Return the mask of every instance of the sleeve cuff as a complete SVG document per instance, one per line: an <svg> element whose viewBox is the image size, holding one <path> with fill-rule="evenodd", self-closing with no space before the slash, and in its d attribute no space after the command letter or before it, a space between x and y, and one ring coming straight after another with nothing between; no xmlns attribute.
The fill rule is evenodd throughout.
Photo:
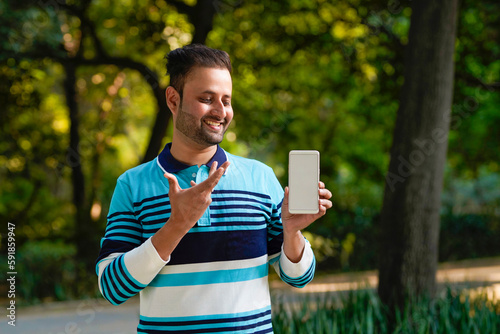
<svg viewBox="0 0 500 334"><path fill-rule="evenodd" d="M140 282L144 284L149 284L163 267L170 261L170 257L166 262L160 256L149 238L141 245L125 254L124 261L127 269L132 276Z"/></svg>
<svg viewBox="0 0 500 334"><path fill-rule="evenodd" d="M306 238L305 242L304 251L301 258L299 262L295 263L291 262L287 257L284 251L282 245L280 260L280 265L283 272L288 276L294 278L299 277L305 274L310 268L313 263L314 255L310 244Z"/></svg>

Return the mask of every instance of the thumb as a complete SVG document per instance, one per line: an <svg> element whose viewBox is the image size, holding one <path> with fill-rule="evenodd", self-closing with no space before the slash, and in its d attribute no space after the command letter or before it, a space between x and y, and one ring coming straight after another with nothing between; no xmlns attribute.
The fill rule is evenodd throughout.
<svg viewBox="0 0 500 334"><path fill-rule="evenodd" d="M284 206L288 206L289 192L289 187L287 187L289 186L285 187L284 192L284 196L282 205Z"/></svg>
<svg viewBox="0 0 500 334"><path fill-rule="evenodd" d="M169 192L172 191L177 191L180 189L176 176L167 172L165 172L164 175L165 179L166 177L169 183Z"/></svg>
<svg viewBox="0 0 500 334"><path fill-rule="evenodd" d="M284 197L282 203L282 212L281 210L282 217L283 219L287 219L290 215L288 205L289 207L288 201L289 203L289 188L287 185L284 190Z"/></svg>

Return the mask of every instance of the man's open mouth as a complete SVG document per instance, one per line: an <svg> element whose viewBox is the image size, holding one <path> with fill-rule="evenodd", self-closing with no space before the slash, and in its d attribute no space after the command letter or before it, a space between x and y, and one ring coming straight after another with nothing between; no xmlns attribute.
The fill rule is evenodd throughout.
<svg viewBox="0 0 500 334"><path fill-rule="evenodd" d="M205 120L203 121L212 128L219 129L221 126L222 128L223 123L219 121Z"/></svg>

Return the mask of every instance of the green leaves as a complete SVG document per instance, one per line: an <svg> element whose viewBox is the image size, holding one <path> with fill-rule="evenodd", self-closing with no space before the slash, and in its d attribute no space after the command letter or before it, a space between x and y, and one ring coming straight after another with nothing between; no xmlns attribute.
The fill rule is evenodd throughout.
<svg viewBox="0 0 500 334"><path fill-rule="evenodd" d="M403 58L411 13L407 2L346 0L331 2L319 0L258 1L223 0L213 2L216 12L206 44L228 51L233 62L233 103L235 117L222 146L232 153L257 158L271 165L284 186L287 181L287 152L292 149L316 149L322 152L321 178L333 192L334 210L308 230L336 244L323 243L336 252L327 264L329 269L351 269L374 265L373 245L377 240L376 214L380 209L400 88L403 82ZM192 19L197 1L123 1L111 0L89 1L0 1L0 95L3 105L0 114L0 217L5 221L19 219L20 242L51 237L70 238L73 232L74 208L70 201L72 152L67 152L70 124L63 89L65 72L59 62L80 60L76 81L77 102L80 114L81 155L90 205L102 208L97 229L103 229L106 209L117 178L122 172L140 162L149 140L158 108L152 87L165 87L170 79L165 75L164 56L171 49L190 43L198 22ZM444 197L445 211L470 208L467 203L475 202L483 210L490 210L498 203L498 194L483 184L497 184L499 165L500 47L498 41L499 2L466 0L462 3L456 47L455 93L448 156L448 174ZM134 61L134 69L111 65L110 57ZM447 226L461 226L462 219L446 219ZM451 242L445 253L450 255L457 246ZM341 328L340 319L328 329ZM162 143L169 141L171 131L167 131ZM136 68L142 65L148 66L141 74Z"/></svg>
<svg viewBox="0 0 500 334"><path fill-rule="evenodd" d="M32 6L26 5L26 7L20 6L13 1L3 1L0 5L0 32L4 37L0 43L2 52L0 52L0 60L4 60L10 57L32 53L33 49L37 49L38 52L44 50L47 55L51 54L59 56L65 54L56 48L63 36L59 26L59 20L55 8L50 6L44 6L43 2L39 2Z"/></svg>
<svg viewBox="0 0 500 334"><path fill-rule="evenodd" d="M386 334L422 334L469 333L497 333L500 329L500 318L497 310L500 306L500 302L492 300L483 292L476 293L466 290L447 288L440 297L433 301L423 299L413 304L406 304L403 312L397 313L395 324L391 327L387 310L381 303L374 290L362 290L352 291L340 297L334 296L305 298L299 308L275 301L273 312L273 328L275 333L284 334L306 333L325 334L342 334L352 333L367 334L371 333Z"/></svg>

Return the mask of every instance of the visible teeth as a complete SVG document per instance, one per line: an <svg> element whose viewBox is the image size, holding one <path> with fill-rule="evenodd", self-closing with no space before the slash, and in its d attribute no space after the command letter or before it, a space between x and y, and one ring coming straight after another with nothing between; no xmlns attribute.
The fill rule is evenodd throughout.
<svg viewBox="0 0 500 334"><path fill-rule="evenodd" d="M220 124L219 122L215 122L206 120L206 122L208 125L219 126Z"/></svg>

